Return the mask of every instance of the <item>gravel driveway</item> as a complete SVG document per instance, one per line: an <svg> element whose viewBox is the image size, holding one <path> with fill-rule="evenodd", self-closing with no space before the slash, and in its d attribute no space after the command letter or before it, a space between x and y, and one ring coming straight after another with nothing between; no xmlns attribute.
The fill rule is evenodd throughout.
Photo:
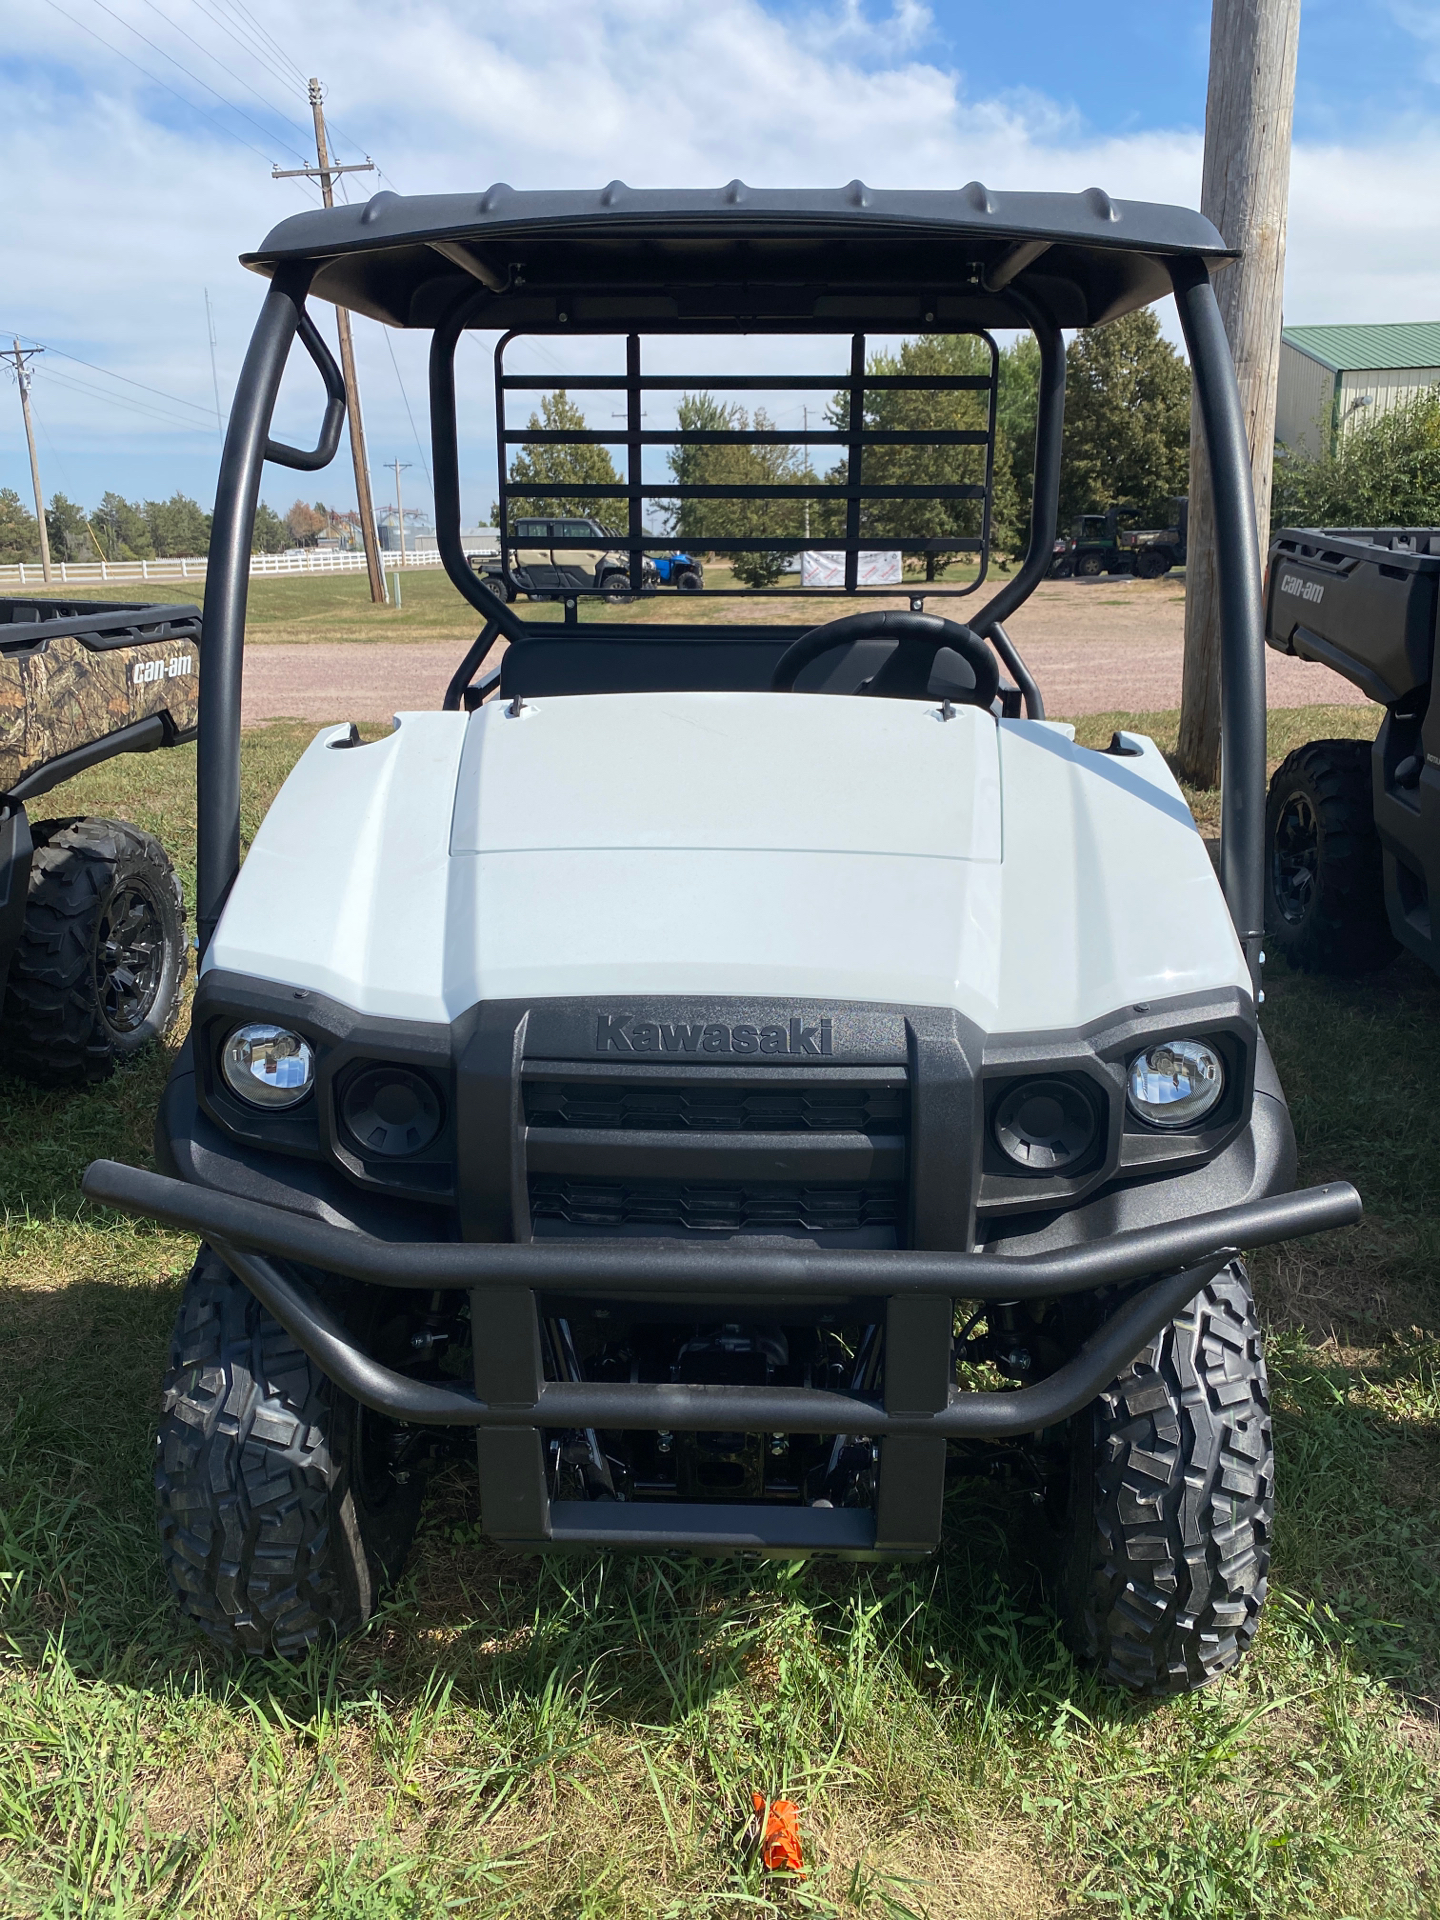
<svg viewBox="0 0 1440 1920"><path fill-rule="evenodd" d="M1176 709L1180 703L1184 609L1181 591L1164 581L1153 586L1103 581L1046 583L1006 625L1040 686L1052 717L1072 717L1093 712L1144 712ZM436 708L464 649L460 643L310 643L253 644L246 652L243 715L246 725L270 719L384 721L397 711ZM1355 687L1324 667L1267 652L1268 697L1271 707L1368 703Z"/></svg>

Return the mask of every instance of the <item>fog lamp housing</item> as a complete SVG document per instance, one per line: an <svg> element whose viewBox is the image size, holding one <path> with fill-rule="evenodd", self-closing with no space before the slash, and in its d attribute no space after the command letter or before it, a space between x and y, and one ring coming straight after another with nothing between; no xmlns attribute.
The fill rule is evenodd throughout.
<svg viewBox="0 0 1440 1920"><path fill-rule="evenodd" d="M1094 1104L1077 1085L1060 1079L1037 1079L1023 1081L1005 1092L994 1112L993 1131L997 1145L1012 1163L1030 1172L1060 1172L1075 1167L1088 1156L1096 1141L1098 1122Z"/></svg>
<svg viewBox="0 0 1440 1920"><path fill-rule="evenodd" d="M231 1031L221 1050L221 1071L227 1087L244 1103L253 1107L272 1110L294 1107L308 1096L314 1084L315 1058L311 1044L299 1033L271 1023L248 1023Z"/></svg>
<svg viewBox="0 0 1440 1920"><path fill-rule="evenodd" d="M362 1152L392 1159L414 1154L433 1144L443 1125L443 1111L439 1093L425 1074L404 1065L377 1065L365 1068L348 1081L340 1098L340 1115L346 1129Z"/></svg>
<svg viewBox="0 0 1440 1920"><path fill-rule="evenodd" d="M1127 1074L1127 1097L1130 1110L1143 1121L1161 1129L1191 1128L1212 1112L1221 1099L1225 1085L1224 1061L1216 1048L1201 1040L1186 1038L1153 1043L1132 1059Z"/></svg>

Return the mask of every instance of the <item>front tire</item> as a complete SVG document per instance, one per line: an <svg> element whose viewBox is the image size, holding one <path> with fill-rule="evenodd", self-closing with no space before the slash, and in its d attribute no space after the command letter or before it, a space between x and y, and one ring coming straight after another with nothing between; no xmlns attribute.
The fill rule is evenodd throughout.
<svg viewBox="0 0 1440 1920"><path fill-rule="evenodd" d="M296 1657L319 1638L350 1635L369 1620L384 1589L401 1572L418 1517L422 1488L420 1472L395 1467L393 1441L403 1430L368 1413L329 1381L214 1253L203 1247L186 1285L174 1328L157 1444L155 1486L163 1558L180 1610L224 1650L234 1654Z"/></svg>
<svg viewBox="0 0 1440 1920"><path fill-rule="evenodd" d="M1269 788L1266 817L1265 919L1267 940L1294 968L1354 977L1387 964L1399 951L1385 909L1381 850L1374 820L1371 745L1358 739L1312 742L1293 751L1276 771Z"/></svg>
<svg viewBox="0 0 1440 1920"><path fill-rule="evenodd" d="M627 603L634 598L628 574L621 572L613 572L603 577L602 590L605 599L611 603L620 604Z"/></svg>
<svg viewBox="0 0 1440 1920"><path fill-rule="evenodd" d="M1207 1685L1235 1666L1254 1637L1266 1593L1273 1519L1273 1457L1266 1371L1250 1282L1238 1260L1218 1274L1071 1426L1070 1478L1061 1531L1060 1601L1067 1637L1078 1656L1097 1665L1105 1679L1148 1695L1177 1695Z"/></svg>
<svg viewBox="0 0 1440 1920"><path fill-rule="evenodd" d="M675 584L678 591L683 592L696 592L703 590L703 582L701 576L693 569L684 569L677 574Z"/></svg>
<svg viewBox="0 0 1440 1920"><path fill-rule="evenodd" d="M6 1065L42 1086L64 1086L104 1080L121 1063L166 1033L175 1020L185 973L184 908L180 886L164 849L155 839L126 822L74 817L34 825L34 848L22 938L11 962L0 1031Z"/></svg>
<svg viewBox="0 0 1440 1920"><path fill-rule="evenodd" d="M1080 554L1073 563L1073 572L1076 577L1091 578L1099 577L1105 571L1105 564L1102 555L1093 552Z"/></svg>

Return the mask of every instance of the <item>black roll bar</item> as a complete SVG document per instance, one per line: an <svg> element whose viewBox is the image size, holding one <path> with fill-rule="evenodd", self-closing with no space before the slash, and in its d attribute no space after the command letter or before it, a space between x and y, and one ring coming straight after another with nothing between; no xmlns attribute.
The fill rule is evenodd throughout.
<svg viewBox="0 0 1440 1920"><path fill-rule="evenodd" d="M1038 342L1041 358L1037 411L1030 537L1024 562L1016 575L1001 588L967 624L986 638L1026 600L1047 573L1052 561L1057 522L1064 421L1065 377L1065 349L1063 333L1039 305L1011 287L1007 297ZM1006 665L1015 674L1016 664L1001 652ZM1015 652L1007 636L1004 645Z"/></svg>
<svg viewBox="0 0 1440 1920"><path fill-rule="evenodd" d="M1220 875L1222 889L1258 995L1263 921L1264 822L1266 802L1266 700L1263 595L1250 451L1232 358L1207 268L1201 260L1177 259L1171 270L1178 311L1193 370L1210 465L1220 612L1222 789Z"/></svg>
<svg viewBox="0 0 1440 1920"><path fill-rule="evenodd" d="M303 471L317 470L334 457L344 416L344 379L303 306L316 265L302 262L278 267L263 303L237 384L219 472L203 604L204 661L198 701L197 840L197 932L203 957L240 865L240 734L244 636L251 544L262 469L267 458ZM328 402L316 448L301 451L269 439L269 429L282 376L297 330L324 380Z"/></svg>
<svg viewBox="0 0 1440 1920"><path fill-rule="evenodd" d="M525 641L530 626L485 585L469 564L460 539L460 486L454 366L454 351L465 325L489 296L483 287L459 302L432 335L429 366L432 454L437 546L445 572L458 591L482 615L488 631L493 625L510 641Z"/></svg>

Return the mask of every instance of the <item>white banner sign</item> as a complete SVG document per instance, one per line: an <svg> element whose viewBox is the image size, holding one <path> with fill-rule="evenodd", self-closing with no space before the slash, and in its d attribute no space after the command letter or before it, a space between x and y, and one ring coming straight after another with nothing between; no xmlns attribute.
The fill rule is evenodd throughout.
<svg viewBox="0 0 1440 1920"><path fill-rule="evenodd" d="M845 584L845 553L829 551L807 551L802 554L802 586L807 589L843 588ZM902 579L902 556L900 550L863 552L858 557L857 584L867 586L900 586Z"/></svg>

